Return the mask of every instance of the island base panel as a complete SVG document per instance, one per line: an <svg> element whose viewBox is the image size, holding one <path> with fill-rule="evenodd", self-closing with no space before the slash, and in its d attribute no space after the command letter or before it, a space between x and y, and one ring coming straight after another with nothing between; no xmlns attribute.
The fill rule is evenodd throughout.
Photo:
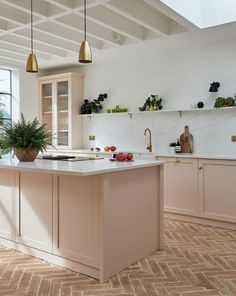
<svg viewBox="0 0 236 296"><path fill-rule="evenodd" d="M7 226L7 235L0 234L0 244L18 250L98 279L103 283L115 274L154 251L162 248L163 227L162 174L162 165L152 167L128 170L91 176L71 176L64 174L54 174L39 172L30 173L16 170L0 169L0 176L9 173L8 178L1 178L0 185L10 202L1 195L0 200L6 202L7 212L1 207L0 212L0 221L10 220ZM30 229L26 222L28 216L28 223L33 223L39 219L38 215L42 212L43 205L42 200L46 197L45 204L46 222L40 227L36 228L40 239L46 232L53 248L43 249L41 243L31 245ZM41 194L45 195L40 202L36 202ZM20 240L21 234L26 233L27 229L27 236ZM32 232L32 237L35 241L35 233ZM22 211L27 204L27 211ZM31 200L30 193L32 193L32 203ZM28 213L31 207L32 212Z"/></svg>
<svg viewBox="0 0 236 296"><path fill-rule="evenodd" d="M114 173L105 175L102 178L103 189L101 193L101 216L103 220L101 224L101 231L102 236L100 250L100 280L104 282L112 276L140 259L157 250L162 248L162 223L163 215L162 188L162 166L154 167Z"/></svg>

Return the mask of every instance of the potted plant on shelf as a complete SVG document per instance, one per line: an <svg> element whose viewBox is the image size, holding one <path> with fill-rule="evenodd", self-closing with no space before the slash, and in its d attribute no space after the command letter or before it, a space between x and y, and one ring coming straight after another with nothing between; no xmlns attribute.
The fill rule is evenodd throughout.
<svg viewBox="0 0 236 296"><path fill-rule="evenodd" d="M175 154L176 144L176 142L171 142L169 145L169 151L168 149L169 154Z"/></svg>
<svg viewBox="0 0 236 296"><path fill-rule="evenodd" d="M17 122L11 125L3 126L1 132L0 141L4 152L8 152L13 148L14 153L19 160L26 162L30 161L34 161L40 151L43 152L45 151L48 145L51 145L52 136L50 132L49 133L46 127L46 124L40 124L36 117L33 121L26 121L23 114L21 112L21 119Z"/></svg>
<svg viewBox="0 0 236 296"><path fill-rule="evenodd" d="M216 108L227 107L231 107L235 106L235 102L236 102L235 98L231 97L223 98L225 97L219 97L217 98L216 98L214 106Z"/></svg>

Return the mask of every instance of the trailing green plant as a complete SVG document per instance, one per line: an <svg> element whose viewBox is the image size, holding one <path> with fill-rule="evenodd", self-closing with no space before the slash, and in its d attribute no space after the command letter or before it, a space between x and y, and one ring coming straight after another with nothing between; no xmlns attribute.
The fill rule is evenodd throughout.
<svg viewBox="0 0 236 296"><path fill-rule="evenodd" d="M18 122L1 127L0 137L0 141L2 148L5 152L9 152L13 148L22 148L26 149L35 148L42 152L45 151L48 145L51 145L52 135L47 129L45 124L40 124L36 117L33 121L26 121L23 114L21 112L21 118Z"/></svg>
<svg viewBox="0 0 236 296"><path fill-rule="evenodd" d="M83 104L82 105L80 109L80 113L83 114L99 113L101 112L103 107L102 104L107 97L107 94L105 93L103 94L99 94L98 98L91 101L90 101L87 99L85 99Z"/></svg>

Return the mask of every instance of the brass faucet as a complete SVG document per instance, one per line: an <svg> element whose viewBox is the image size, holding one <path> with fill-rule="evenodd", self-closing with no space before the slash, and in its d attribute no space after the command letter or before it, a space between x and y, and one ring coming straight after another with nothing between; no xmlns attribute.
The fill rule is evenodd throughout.
<svg viewBox="0 0 236 296"><path fill-rule="evenodd" d="M145 137L148 130L149 134L149 144L147 146L147 150L149 150L149 152L152 152L152 145L151 130L148 128L146 128L144 132L144 135Z"/></svg>

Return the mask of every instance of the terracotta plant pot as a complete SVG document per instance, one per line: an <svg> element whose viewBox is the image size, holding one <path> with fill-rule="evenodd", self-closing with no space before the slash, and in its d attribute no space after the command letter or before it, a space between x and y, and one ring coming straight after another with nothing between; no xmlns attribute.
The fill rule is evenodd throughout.
<svg viewBox="0 0 236 296"><path fill-rule="evenodd" d="M18 159L19 161L26 162L30 162L35 160L39 152L39 149L35 148L31 148L27 149L23 148L14 148L14 153Z"/></svg>

